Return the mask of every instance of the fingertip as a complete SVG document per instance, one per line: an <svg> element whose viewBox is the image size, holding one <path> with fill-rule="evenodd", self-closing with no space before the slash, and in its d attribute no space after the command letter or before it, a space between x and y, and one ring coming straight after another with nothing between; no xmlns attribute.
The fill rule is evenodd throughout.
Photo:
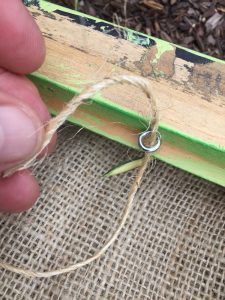
<svg viewBox="0 0 225 300"><path fill-rule="evenodd" d="M23 76L10 73L0 69L0 172L11 168L16 164L25 160L32 156L41 146L45 132L45 127L49 120L50 116L46 106L44 104L41 99L37 89L30 81ZM56 134L49 144L40 155L40 158L52 152L56 142Z"/></svg>
<svg viewBox="0 0 225 300"><path fill-rule="evenodd" d="M9 95L0 92L0 131L1 135L0 142L0 171L6 170L13 166L23 162L27 160L31 157L38 151L39 151L43 142L45 133L45 129L39 117L33 109Z"/></svg>
<svg viewBox="0 0 225 300"><path fill-rule="evenodd" d="M43 123L44 124L48 122L50 118L50 115L46 106L42 100L38 91L37 87L28 79L24 76L18 75L4 70L0 68L0 91L15 97L16 98L20 100L25 104L32 108L37 114L40 118Z"/></svg>
<svg viewBox="0 0 225 300"><path fill-rule="evenodd" d="M35 178L29 170L26 170L17 172L11 176L6 178L0 178L0 212L11 213L18 213L27 210L33 206L37 199L39 195L40 191L39 186Z"/></svg>

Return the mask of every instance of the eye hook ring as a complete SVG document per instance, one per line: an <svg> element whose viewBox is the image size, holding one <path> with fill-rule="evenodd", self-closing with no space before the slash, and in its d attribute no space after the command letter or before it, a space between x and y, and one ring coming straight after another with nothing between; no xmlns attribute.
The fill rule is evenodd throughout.
<svg viewBox="0 0 225 300"><path fill-rule="evenodd" d="M148 130L146 131L145 131L139 135L138 142L139 145L142 150L149 153L152 153L159 149L161 145L161 137L160 133L157 132L156 135L156 140L155 144L150 146L146 146L144 143L144 138L152 133L152 131Z"/></svg>

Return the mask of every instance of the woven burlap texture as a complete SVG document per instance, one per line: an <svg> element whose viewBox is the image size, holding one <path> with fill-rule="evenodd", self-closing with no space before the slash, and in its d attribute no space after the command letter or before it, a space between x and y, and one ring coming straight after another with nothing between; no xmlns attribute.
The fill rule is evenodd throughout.
<svg viewBox="0 0 225 300"><path fill-rule="evenodd" d="M45 279L31 279L0 269L0 299L14 300L21 299L64 299L188 299L225 299L225 190L220 187L158 161L154 165L149 167L135 201L132 212L124 228L116 242L101 259L72 273ZM127 194L134 175L134 171L111 178L104 178L100 176L111 167L135 154L125 147L82 129L77 135L78 127L68 124L60 131L58 146L55 153L36 166L34 170L41 185L41 196L35 206L27 212L16 215L0 215L0 259L18 266L44 271L69 265L84 259L96 252L113 231L127 199Z"/></svg>

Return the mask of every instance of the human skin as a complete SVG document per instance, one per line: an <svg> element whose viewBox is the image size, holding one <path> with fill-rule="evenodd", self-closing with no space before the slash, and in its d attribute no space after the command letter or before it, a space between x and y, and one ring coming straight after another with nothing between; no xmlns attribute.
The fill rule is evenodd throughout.
<svg viewBox="0 0 225 300"><path fill-rule="evenodd" d="M44 127L50 118L48 111L41 98L36 88L24 75L39 69L44 60L45 56L45 47L43 38L38 27L20 0L9 0L7 1L0 1L0 10L1 14L0 21L0 119L0 173L16 164L25 160L30 157L40 146L43 140L44 132ZM20 212L28 209L34 204L39 195L39 187L35 178L29 170L24 170L17 172L6 178L0 178L0 212ZM54 147L56 137L54 137L49 145L42 155L51 152Z"/></svg>

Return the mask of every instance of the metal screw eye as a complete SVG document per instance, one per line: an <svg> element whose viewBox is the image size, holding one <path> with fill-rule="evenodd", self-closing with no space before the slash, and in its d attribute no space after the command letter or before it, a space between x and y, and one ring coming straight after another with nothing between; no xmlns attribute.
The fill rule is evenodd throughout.
<svg viewBox="0 0 225 300"><path fill-rule="evenodd" d="M161 144L161 136L157 131L156 136L156 143L154 145L150 146L145 146L144 143L144 139L146 136L151 134L153 132L149 131L144 131L146 132L141 133L139 136L138 142L140 147L141 147L143 151L150 153L152 153L159 149L159 148Z"/></svg>

